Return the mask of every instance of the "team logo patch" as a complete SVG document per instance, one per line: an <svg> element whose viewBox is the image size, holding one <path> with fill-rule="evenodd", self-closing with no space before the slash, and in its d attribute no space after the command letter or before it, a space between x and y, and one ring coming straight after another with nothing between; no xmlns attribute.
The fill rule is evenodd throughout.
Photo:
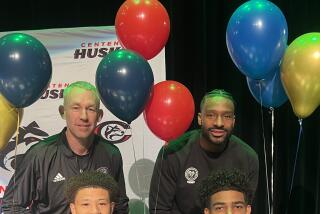
<svg viewBox="0 0 320 214"><path fill-rule="evenodd" d="M101 167L99 168L95 171L100 172L105 174L109 174L109 170L108 167Z"/></svg>
<svg viewBox="0 0 320 214"><path fill-rule="evenodd" d="M194 184L196 179L198 178L198 174L199 174L197 169L193 167L189 167L185 172L185 178L187 179L187 183L192 184Z"/></svg>

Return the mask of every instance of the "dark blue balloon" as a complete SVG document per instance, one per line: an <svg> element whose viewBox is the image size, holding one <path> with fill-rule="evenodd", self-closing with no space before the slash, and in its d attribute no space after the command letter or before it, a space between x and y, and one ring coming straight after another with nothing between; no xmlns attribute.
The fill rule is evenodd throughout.
<svg viewBox="0 0 320 214"><path fill-rule="evenodd" d="M145 106L151 95L154 82L153 72L148 62L141 56L133 51L125 50L117 50L110 53L104 57L97 68L96 77L96 85L102 101L108 110L121 120L125 121L129 124L143 112Z"/></svg>
<svg viewBox="0 0 320 214"><path fill-rule="evenodd" d="M255 1L249 1L241 5L232 15L228 23L226 34L227 47L230 55L237 68L246 76L253 79L262 79L271 74L274 69L279 65L285 51L287 45L288 33L288 29L286 20L280 9L270 1L257 0Z"/></svg>
<svg viewBox="0 0 320 214"><path fill-rule="evenodd" d="M277 71L272 75L264 79L260 80L254 80L247 77L247 83L250 91L253 96L258 103L261 104L261 101L264 107L268 108L272 107L275 108L280 106L285 103L288 99L288 98L283 87L280 76L280 68L278 67Z"/></svg>
<svg viewBox="0 0 320 214"><path fill-rule="evenodd" d="M0 38L0 91L7 100L16 107L19 108L27 107L39 99L46 89L51 79L52 73L52 66L50 57L48 52L42 43L35 38L29 35L20 33L11 33L13 34L8 34Z"/></svg>

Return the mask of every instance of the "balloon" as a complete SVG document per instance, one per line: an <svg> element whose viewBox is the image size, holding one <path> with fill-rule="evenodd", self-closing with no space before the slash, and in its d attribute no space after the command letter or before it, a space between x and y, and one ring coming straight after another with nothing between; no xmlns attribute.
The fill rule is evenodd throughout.
<svg viewBox="0 0 320 214"><path fill-rule="evenodd" d="M110 53L103 58L98 67L96 74L96 85L102 101L108 110L121 120L125 121L129 124L142 113L146 104L150 97L154 81L152 70L148 62L143 57L138 54L128 50L117 50Z"/></svg>
<svg viewBox="0 0 320 214"><path fill-rule="evenodd" d="M288 47L283 58L281 66L281 79L285 90L292 106L294 112L297 117L301 119L309 116L320 104L320 71L320 33L307 33L296 38Z"/></svg>
<svg viewBox="0 0 320 214"><path fill-rule="evenodd" d="M133 50L144 56L144 58L148 60L152 58L158 54L162 49L165 45L168 39L170 30L170 22L168 14L164 6L157 0L126 0L121 6L118 11L116 15L115 24L116 33L123 47Z"/></svg>
<svg viewBox="0 0 320 214"><path fill-rule="evenodd" d="M0 91L10 103L19 108L26 107L30 105L40 98L48 86L52 73L52 66L49 54L43 44L35 38L29 35L20 33L11 33L13 34L8 34L0 38Z"/></svg>
<svg viewBox="0 0 320 214"><path fill-rule="evenodd" d="M274 74L262 80L254 80L248 77L247 78L247 83L250 91L252 95L259 104L262 103L262 107L263 106L267 108L273 107L271 108L276 108L280 106L285 103L288 99L283 87L282 84L280 77L280 69L278 66L278 68Z"/></svg>
<svg viewBox="0 0 320 214"><path fill-rule="evenodd" d="M194 101L192 95L188 89L182 84L178 82L174 81L162 81L154 86L153 94L144 111L144 118L150 130L158 137L163 140L167 141L172 140L176 138L185 132L189 127L193 119L195 110Z"/></svg>
<svg viewBox="0 0 320 214"><path fill-rule="evenodd" d="M17 129L18 117L18 115L21 122L22 115L23 113L23 109L18 109L13 106L0 94L0 116L1 114L0 121L1 126L0 131L0 151L5 148L9 141L12 136Z"/></svg>
<svg viewBox="0 0 320 214"><path fill-rule="evenodd" d="M249 1L241 5L232 15L228 23L226 35L227 48L232 59L236 66L243 74L252 79L262 79L270 75L279 65L285 51L287 44L288 32L286 20L280 9L270 1L257 1Z"/></svg>

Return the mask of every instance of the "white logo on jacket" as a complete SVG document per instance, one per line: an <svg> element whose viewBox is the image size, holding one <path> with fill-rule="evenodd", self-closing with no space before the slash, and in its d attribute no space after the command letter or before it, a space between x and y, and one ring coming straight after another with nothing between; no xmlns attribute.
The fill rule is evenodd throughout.
<svg viewBox="0 0 320 214"><path fill-rule="evenodd" d="M97 169L96 170L96 171L101 172L105 174L109 174L109 170L108 167L101 167Z"/></svg>
<svg viewBox="0 0 320 214"><path fill-rule="evenodd" d="M187 179L187 183L192 184L194 184L196 179L198 178L198 174L199 174L197 169L193 167L189 167L185 172L185 178Z"/></svg>
<svg viewBox="0 0 320 214"><path fill-rule="evenodd" d="M65 177L64 177L59 173L54 177L53 182L57 182L65 180Z"/></svg>

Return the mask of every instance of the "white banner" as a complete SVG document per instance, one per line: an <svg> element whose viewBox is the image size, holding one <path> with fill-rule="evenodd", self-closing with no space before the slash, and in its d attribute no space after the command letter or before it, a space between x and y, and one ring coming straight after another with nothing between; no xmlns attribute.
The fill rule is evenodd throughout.
<svg viewBox="0 0 320 214"><path fill-rule="evenodd" d="M19 139L19 143L17 149L17 161L27 149L38 141L61 131L65 125L65 121L60 116L58 112L58 108L63 102L62 96L64 88L74 81L81 80L88 81L95 85L95 74L99 63L106 54L114 50L121 48L116 36L114 26L107 27L96 27L53 29L29 31L19 31L33 36L43 43L50 55L53 67L53 74L49 87L40 99L32 105L24 109L24 115L20 126ZM97 129L100 134L108 140L116 144L120 150L124 161L124 172L126 184L127 194L130 200L131 213L141 214L146 208L150 180L155 160L158 152L163 143L160 139L153 135L146 125L142 114L131 123L131 130L126 123L119 120L113 115L102 105L104 112L104 116ZM0 152L0 198L2 198L5 188L14 172L15 140L12 138L5 149ZM163 49L156 57L149 61L153 71L155 83L165 80L165 53ZM1 32L0 37L5 35L13 32Z"/></svg>

